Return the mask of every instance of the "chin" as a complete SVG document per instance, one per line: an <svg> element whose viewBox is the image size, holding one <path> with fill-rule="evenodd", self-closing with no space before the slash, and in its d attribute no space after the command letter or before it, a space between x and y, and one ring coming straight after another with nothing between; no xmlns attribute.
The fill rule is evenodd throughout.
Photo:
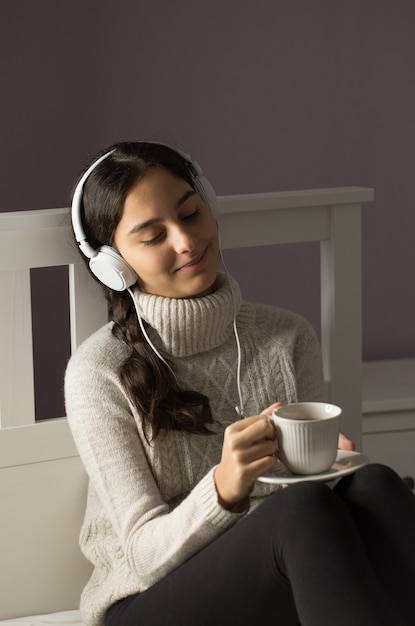
<svg viewBox="0 0 415 626"><path fill-rule="evenodd" d="M196 298L203 297L207 295L210 295L213 291L214 284L216 280L217 273L214 274L199 281L197 279L190 289L183 290L188 292L181 297L185 298Z"/></svg>

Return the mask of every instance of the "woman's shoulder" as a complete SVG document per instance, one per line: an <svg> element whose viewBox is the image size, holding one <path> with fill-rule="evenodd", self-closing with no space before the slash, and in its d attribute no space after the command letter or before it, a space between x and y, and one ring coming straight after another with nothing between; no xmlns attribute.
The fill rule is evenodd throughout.
<svg viewBox="0 0 415 626"><path fill-rule="evenodd" d="M306 332L314 332L313 328L310 322L300 314L284 308L268 304L254 303L244 301L240 311L241 317L250 320L251 327L257 328L260 332L264 333L268 330L274 332L279 329L281 331L301 333Z"/></svg>

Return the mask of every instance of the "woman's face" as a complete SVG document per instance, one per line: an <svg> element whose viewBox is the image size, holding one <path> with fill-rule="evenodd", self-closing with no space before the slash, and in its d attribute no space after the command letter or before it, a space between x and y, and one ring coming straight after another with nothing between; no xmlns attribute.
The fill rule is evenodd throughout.
<svg viewBox="0 0 415 626"><path fill-rule="evenodd" d="M208 206L185 180L174 176L169 170L153 168L149 170L132 189L126 199L122 216L114 235L115 246L124 259L135 271L139 277L140 288L147 293L174 298L198 297L211 293L213 284L216 278L219 247L217 224Z"/></svg>

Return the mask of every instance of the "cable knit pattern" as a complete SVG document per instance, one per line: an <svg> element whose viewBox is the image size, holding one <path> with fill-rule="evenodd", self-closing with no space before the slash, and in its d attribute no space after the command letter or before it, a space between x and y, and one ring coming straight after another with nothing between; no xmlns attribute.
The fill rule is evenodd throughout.
<svg viewBox="0 0 415 626"><path fill-rule="evenodd" d="M223 344L233 334L232 322L240 307L241 301L241 295L237 283L233 280L227 281L225 275L219 274L215 287L215 292L207 298L181 299L171 299L145 293L135 290L136 297L142 317L152 325L153 333L149 335L152 341L155 335L160 341L156 341L156 347L160 348L165 352L176 357L186 357L215 348ZM226 281L227 289L222 288Z"/></svg>
<svg viewBox="0 0 415 626"><path fill-rule="evenodd" d="M171 299L135 292L142 316L151 326L149 334L156 347L170 359L180 384L208 395L216 422L211 437L175 431L162 435L151 445L146 442L140 417L124 393L119 377L119 369L131 349L113 336L110 323L90 337L71 358L66 372L65 391L68 420L78 449L90 479L86 514L80 538L81 549L94 566L93 574L82 595L80 608L86 626L103 626L106 609L119 599L145 590L193 555L238 521L243 515L225 510L218 504L213 472L220 460L224 428L238 418L233 407L239 403L236 380L237 352L232 320L236 317L242 350L241 381L246 415L256 414L275 401L320 400L322 377L320 350L314 332L304 319L282 309L243 302L238 286L232 278L219 274L213 295L194 299ZM277 487L257 482L251 498L251 509Z"/></svg>

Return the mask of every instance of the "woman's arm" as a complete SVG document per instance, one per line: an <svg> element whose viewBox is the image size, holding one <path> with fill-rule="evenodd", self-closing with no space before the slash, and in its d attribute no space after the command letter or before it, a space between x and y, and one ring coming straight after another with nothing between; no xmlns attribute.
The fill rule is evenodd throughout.
<svg viewBox="0 0 415 626"><path fill-rule="evenodd" d="M93 524L111 524L111 532L99 527L111 542L113 534L128 562L129 567L138 577L143 588L149 586L197 552L239 519L241 515L227 510L219 504L212 468L177 506L171 509L161 497L141 439L137 425L116 373L117 367L108 368L108 355L95 356L92 361L83 349L70 360L66 374L65 389L68 420L81 457L90 480L92 491L96 495L94 502L87 515ZM183 463L183 459L177 459L177 463Z"/></svg>
<svg viewBox="0 0 415 626"><path fill-rule="evenodd" d="M297 384L297 401L322 401L324 393L324 385L323 370L321 348L316 334L312 326L304 318L297 318L298 329L294 349L293 359Z"/></svg>

